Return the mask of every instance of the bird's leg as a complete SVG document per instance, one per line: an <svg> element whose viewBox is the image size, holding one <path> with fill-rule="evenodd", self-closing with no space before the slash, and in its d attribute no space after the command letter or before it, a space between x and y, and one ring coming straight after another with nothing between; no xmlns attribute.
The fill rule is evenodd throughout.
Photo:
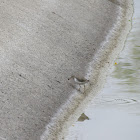
<svg viewBox="0 0 140 140"><path fill-rule="evenodd" d="M85 91L85 83L84 85L84 93Z"/></svg>
<svg viewBox="0 0 140 140"><path fill-rule="evenodd" d="M79 89L78 90L80 91L81 86L79 84Z"/></svg>

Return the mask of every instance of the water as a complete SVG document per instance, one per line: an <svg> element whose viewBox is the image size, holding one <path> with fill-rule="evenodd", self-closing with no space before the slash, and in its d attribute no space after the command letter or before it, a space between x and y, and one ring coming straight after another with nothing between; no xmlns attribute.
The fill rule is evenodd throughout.
<svg viewBox="0 0 140 140"><path fill-rule="evenodd" d="M116 65L114 64L113 72L108 78L105 87L101 93L96 97L90 105L85 111L75 124L72 125L69 131L69 134L66 140L140 140L140 0L134 0L135 4L134 5L135 10L133 18L131 22L133 26L131 31L127 39L124 50L122 52L119 57L116 61Z"/></svg>

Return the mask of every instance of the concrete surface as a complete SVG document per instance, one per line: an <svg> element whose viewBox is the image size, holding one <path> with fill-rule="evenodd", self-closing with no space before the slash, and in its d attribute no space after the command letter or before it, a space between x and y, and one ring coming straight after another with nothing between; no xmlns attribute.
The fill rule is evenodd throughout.
<svg viewBox="0 0 140 140"><path fill-rule="evenodd" d="M84 78L88 62L90 62L93 56L100 47L100 43L104 40L110 29L116 21L119 3L115 4L114 0L37 0L0 0L0 140L39 140L41 135L44 131L46 126L57 111L61 105L65 103L71 94L73 89L70 85L67 80L72 75L78 75Z"/></svg>

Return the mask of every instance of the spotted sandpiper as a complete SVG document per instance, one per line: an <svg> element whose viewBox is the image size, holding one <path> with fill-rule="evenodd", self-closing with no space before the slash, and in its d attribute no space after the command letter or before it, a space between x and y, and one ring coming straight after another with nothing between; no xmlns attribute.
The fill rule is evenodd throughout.
<svg viewBox="0 0 140 140"><path fill-rule="evenodd" d="M68 80L72 80L73 83L80 86L83 85L84 85L84 92L85 90L85 84L89 82L90 81L84 78L78 78L74 76L70 76L72 77L68 78ZM79 89L80 91L80 88Z"/></svg>

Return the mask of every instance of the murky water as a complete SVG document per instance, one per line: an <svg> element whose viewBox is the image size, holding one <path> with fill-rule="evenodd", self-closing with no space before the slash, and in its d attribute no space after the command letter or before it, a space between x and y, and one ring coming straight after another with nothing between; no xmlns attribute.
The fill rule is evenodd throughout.
<svg viewBox="0 0 140 140"><path fill-rule="evenodd" d="M73 124L69 131L69 134L66 140L140 140L140 0L134 0L135 4L135 10L132 22L133 27L130 33L126 42L125 47L119 57L116 61L116 66L114 63L114 69L112 73L108 78L105 87L101 93L96 97L90 105L85 111L75 124Z"/></svg>

